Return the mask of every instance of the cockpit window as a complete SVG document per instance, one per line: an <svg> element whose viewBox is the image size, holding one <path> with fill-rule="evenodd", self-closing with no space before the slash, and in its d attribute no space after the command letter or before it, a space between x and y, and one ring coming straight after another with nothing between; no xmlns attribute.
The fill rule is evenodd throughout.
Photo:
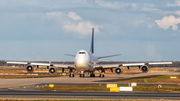
<svg viewBox="0 0 180 101"><path fill-rule="evenodd" d="M79 52L79 54L87 54L84 52Z"/></svg>

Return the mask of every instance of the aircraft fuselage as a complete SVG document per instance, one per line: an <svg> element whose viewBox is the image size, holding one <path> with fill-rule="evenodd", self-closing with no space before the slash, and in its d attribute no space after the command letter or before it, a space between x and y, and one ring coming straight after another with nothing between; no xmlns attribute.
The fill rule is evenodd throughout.
<svg viewBox="0 0 180 101"><path fill-rule="evenodd" d="M75 69L79 71L94 71L94 62L97 62L98 61L97 57L93 54L92 54L89 52L85 50L81 50L79 51L78 51L75 58L75 63L74 61L75 65Z"/></svg>

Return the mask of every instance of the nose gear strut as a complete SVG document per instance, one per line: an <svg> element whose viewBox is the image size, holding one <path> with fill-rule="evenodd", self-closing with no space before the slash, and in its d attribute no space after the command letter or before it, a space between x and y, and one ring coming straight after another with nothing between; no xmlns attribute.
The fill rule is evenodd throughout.
<svg viewBox="0 0 180 101"><path fill-rule="evenodd" d="M84 72L85 71L81 71L80 75L78 76L82 77L85 77Z"/></svg>

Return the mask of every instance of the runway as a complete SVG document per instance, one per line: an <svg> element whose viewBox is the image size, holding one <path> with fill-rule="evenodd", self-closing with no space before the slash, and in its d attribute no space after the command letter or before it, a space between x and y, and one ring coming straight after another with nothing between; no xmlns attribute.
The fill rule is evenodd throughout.
<svg viewBox="0 0 180 101"><path fill-rule="evenodd" d="M106 75L105 78L98 78L100 77L90 78L91 77L80 78L77 76L74 78L70 78L67 76L54 77L38 78L31 78L11 79L0 79L0 98L28 98L32 99L36 98L55 99L173 99L180 100L180 96L179 98L180 93L159 93L139 92L50 92L37 90L33 89L38 85L54 84L57 85L96 85L100 84L104 85L108 83L126 84L128 83L118 83L113 81L116 81L126 79L136 78L140 78L146 76L150 76L169 75L180 75L180 72L153 72L149 72L147 73L133 74L113 75L115 74L110 75ZM178 85L178 83L173 83L173 85ZM155 83L152 85L156 85L160 83ZM140 85L140 83L137 84Z"/></svg>
<svg viewBox="0 0 180 101"><path fill-rule="evenodd" d="M0 97L3 98L34 98L43 99L41 98L48 99L169 99L174 100L172 99L180 100L180 93L159 93L141 92L56 92L38 91L2 91L0 93Z"/></svg>
<svg viewBox="0 0 180 101"><path fill-rule="evenodd" d="M84 78L80 78L79 76L73 77L75 78L70 78L67 76L53 77L37 78L28 78L12 79L0 79L0 88L6 88L13 87L26 86L35 85L45 83L43 84L58 83L90 83L92 84L97 83L101 84L106 83L104 84L111 83L117 83L113 81L118 80L119 80L135 78L139 77L152 76L169 75L180 75L180 72L147 72L149 73L132 74L125 74L119 75L113 74L107 75L106 74L104 78L94 77L92 78L88 76Z"/></svg>

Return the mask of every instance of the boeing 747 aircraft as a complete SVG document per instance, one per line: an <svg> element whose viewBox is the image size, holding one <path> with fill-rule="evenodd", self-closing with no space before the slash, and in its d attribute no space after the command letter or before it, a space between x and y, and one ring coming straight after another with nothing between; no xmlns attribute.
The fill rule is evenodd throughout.
<svg viewBox="0 0 180 101"><path fill-rule="evenodd" d="M55 74L57 70L56 68L62 68L62 72L64 72L64 69L69 69L69 77L73 77L75 76L74 73L76 71L80 72L80 77L85 77L85 75L83 75L87 72L90 73L90 77L95 77L94 71L97 70L101 70L101 72L99 75L99 77L104 77L105 71L105 69L111 69L112 73L113 72L113 68L115 68L114 70L116 74L121 74L123 71L121 67L122 66L129 68L130 67L138 66L141 70L143 72L148 72L149 68L148 65L161 64L172 64L172 62L163 62L139 63L130 63L112 64L98 64L98 59L106 58L116 56L122 55L120 54L107 56L99 57L95 56L94 51L94 27L92 30L92 38L91 42L90 51L83 50L79 50L76 55L65 54L69 56L75 57L75 59L74 64L61 64L45 63L27 62L21 62L7 61L8 64L26 64L26 68L27 72L31 73L34 71L34 67L37 66L37 67L42 66L47 66L48 69L50 74Z"/></svg>

